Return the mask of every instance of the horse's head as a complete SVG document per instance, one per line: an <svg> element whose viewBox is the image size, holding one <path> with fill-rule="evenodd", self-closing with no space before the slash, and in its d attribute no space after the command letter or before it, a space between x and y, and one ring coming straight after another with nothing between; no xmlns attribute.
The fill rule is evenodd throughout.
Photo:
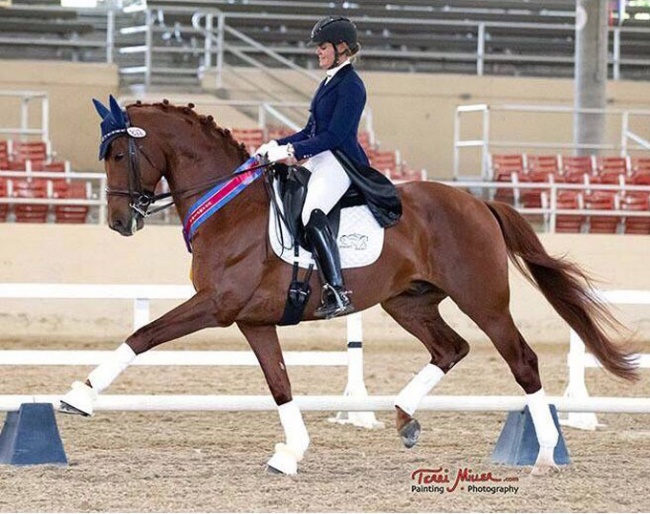
<svg viewBox="0 0 650 514"><path fill-rule="evenodd" d="M127 110L122 110L113 96L110 96L109 107L104 106L100 101L93 100L96 109L102 119L101 124L102 136L99 151L99 159L105 161L105 168L107 175L108 218L110 228L125 236L130 236L143 227L148 209L154 198L154 191L163 174L165 166L165 157L161 146L156 140L154 131L144 125L136 126L130 118ZM136 120L140 123L144 120Z"/></svg>

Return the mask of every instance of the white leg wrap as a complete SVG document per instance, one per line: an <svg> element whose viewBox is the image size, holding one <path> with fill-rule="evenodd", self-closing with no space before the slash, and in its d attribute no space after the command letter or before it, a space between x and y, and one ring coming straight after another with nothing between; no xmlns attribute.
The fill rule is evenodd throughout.
<svg viewBox="0 0 650 514"><path fill-rule="evenodd" d="M553 420L548 402L543 388L537 392L527 395L527 401L539 444L541 448L555 448L559 438L559 434Z"/></svg>
<svg viewBox="0 0 650 514"><path fill-rule="evenodd" d="M395 405L411 416L414 414L422 398L428 394L444 375L444 373L438 366L431 364L427 364L402 390L398 395L395 401Z"/></svg>
<svg viewBox="0 0 650 514"><path fill-rule="evenodd" d="M308 448L310 441L309 436L300 411L296 403L293 400L278 407L278 411L281 423L285 432L286 444L296 455L299 462L302 458L304 453Z"/></svg>
<svg viewBox="0 0 650 514"><path fill-rule="evenodd" d="M122 343L114 352L107 362L101 364L89 374L88 378L94 390L99 393L106 389L117 377L121 373L126 369L136 356L132 349L126 343Z"/></svg>
<svg viewBox="0 0 650 514"><path fill-rule="evenodd" d="M278 411L281 423L285 432L286 443L280 443L276 444L274 456L267 462L269 466L287 475L293 475L297 473L297 465L302 459L310 443L309 436L299 409L293 400L278 407Z"/></svg>

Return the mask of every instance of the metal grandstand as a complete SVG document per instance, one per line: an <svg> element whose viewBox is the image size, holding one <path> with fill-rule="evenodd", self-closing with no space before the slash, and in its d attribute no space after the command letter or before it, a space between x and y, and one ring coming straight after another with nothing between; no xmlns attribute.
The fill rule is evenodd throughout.
<svg viewBox="0 0 650 514"><path fill-rule="evenodd" d="M364 54L357 66L365 70L462 73L469 74L571 77L573 73L575 46L575 4L573 0L535 1L457 0L356 1L215 0L127 2L98 2L96 9L64 8L54 1L14 0L11 5L0 9L0 58L34 58L96 62L116 62L120 67L124 84L197 85L206 69L230 66L286 67L292 64L307 70L313 67L312 50L305 46L306 36L315 19L325 14L349 16L356 22L361 34ZM609 68L612 79L650 79L650 9L647 2L626 2L625 12L611 11L609 34Z"/></svg>

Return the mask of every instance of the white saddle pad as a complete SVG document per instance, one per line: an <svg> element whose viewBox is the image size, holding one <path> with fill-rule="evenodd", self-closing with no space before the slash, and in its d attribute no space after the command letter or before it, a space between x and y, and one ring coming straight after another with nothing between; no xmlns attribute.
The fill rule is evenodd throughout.
<svg viewBox="0 0 650 514"><path fill-rule="evenodd" d="M340 251L342 269L367 266L375 262L381 254L384 240L384 230L377 222L366 205L342 209L337 241ZM269 237L271 245L275 254L286 262L292 264L294 260L293 240L283 221L278 222L278 218L271 204L269 227ZM306 268L311 264L317 267L311 253L301 247L299 252L298 261L300 267Z"/></svg>

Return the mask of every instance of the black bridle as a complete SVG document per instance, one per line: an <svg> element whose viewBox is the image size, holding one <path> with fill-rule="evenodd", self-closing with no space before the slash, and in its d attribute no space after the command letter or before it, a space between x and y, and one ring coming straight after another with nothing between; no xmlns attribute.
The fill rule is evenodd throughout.
<svg viewBox="0 0 650 514"><path fill-rule="evenodd" d="M106 195L130 198L130 207L138 216L145 218L169 208L174 204L174 200L156 207L152 207L156 202L170 198L178 199L200 193L206 190L241 174L270 166L270 163L266 162L240 170L236 170L224 177L218 178L196 186L175 192L171 191L157 194L154 192L143 189L141 180L140 163L138 154L141 153L154 170L155 166L141 145L137 145L135 140L145 136L135 137L128 132L131 126L128 114L125 110L126 124L127 128L122 135L128 138L128 172L129 190L106 188Z"/></svg>

